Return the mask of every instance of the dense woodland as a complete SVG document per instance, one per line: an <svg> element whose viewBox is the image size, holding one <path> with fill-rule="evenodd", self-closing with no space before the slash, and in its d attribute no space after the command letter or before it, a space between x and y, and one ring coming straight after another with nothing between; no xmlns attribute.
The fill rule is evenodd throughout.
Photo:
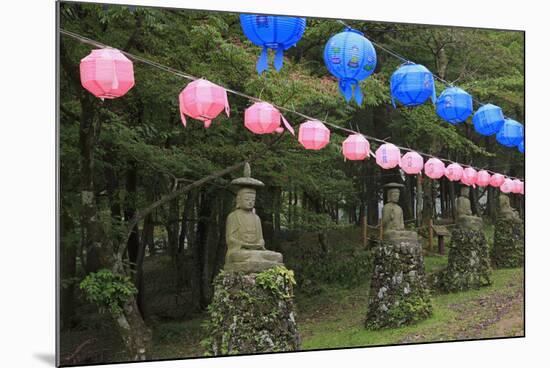
<svg viewBox="0 0 550 368"><path fill-rule="evenodd" d="M204 311L212 299L212 280L223 264L226 248L224 236L225 219L234 206L234 195L228 183L241 174L244 161L251 161L252 175L267 184L258 194L256 209L262 220L266 248L283 252L301 281L309 283L324 270L299 263L308 256L285 254L285 244L306 234L319 258L337 248L327 234L334 229L359 229L365 217L373 234L379 222L379 208L382 198L381 185L399 181L406 186L400 200L406 223L422 234L428 221L453 221L458 186L445 179L435 180L414 176L402 176L398 170L381 170L371 159L360 162L344 161L339 147L346 134L333 128L330 145L320 151L305 150L291 134L268 136L254 135L243 126L243 113L251 101L229 93L231 116L219 115L208 130L199 122L189 119L187 129L180 122L177 96L189 81L141 62L134 62L136 85L124 98L100 101L80 86L79 63L93 47L61 34L59 51L60 73L59 137L60 187L61 344L70 344L70 332L95 329L91 315L110 325L123 342L128 360L150 358L153 333L157 319L184 319ZM433 155L524 178L524 156L515 149L500 146L493 137L482 137L475 132L470 121L454 126L439 119L431 103L412 108L391 106L388 80L401 61L379 49L376 72L362 83L364 105L347 104L338 91L337 82L324 67L322 53L326 41L344 27L334 20L308 19L306 32L299 44L285 53L284 67L278 73L271 69L259 77L254 66L261 50L244 37L237 14L196 11L61 3L60 11L61 28L221 85L381 139ZM510 117L524 123L524 33L517 32L356 21L346 21L373 40L430 69L434 74L463 88L479 100L496 104ZM170 313L149 305L162 300L159 295L148 299L145 287L153 278L147 267L162 259L163 278L156 281L171 287L167 295L177 312ZM490 221L495 217L497 189L489 187L470 190L474 212ZM106 285L113 290L96 290L96 302L79 287L87 275L101 270L110 271L88 282L88 291ZM296 128L303 119L287 112L284 117ZM521 196L512 196L512 205L522 210ZM121 302L122 310L116 311L117 299L127 295ZM438 94L446 87L438 82ZM66 351L74 351L78 345L72 344ZM305 277L300 270L317 276ZM97 309L99 299L106 304Z"/></svg>

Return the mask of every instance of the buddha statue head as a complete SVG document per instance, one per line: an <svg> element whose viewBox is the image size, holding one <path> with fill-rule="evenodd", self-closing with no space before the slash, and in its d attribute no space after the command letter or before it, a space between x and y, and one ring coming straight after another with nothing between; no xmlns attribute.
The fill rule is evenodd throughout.
<svg viewBox="0 0 550 368"><path fill-rule="evenodd" d="M248 211L252 211L254 209L256 196L256 190L252 188L247 187L243 187L238 190L236 198L236 208Z"/></svg>
<svg viewBox="0 0 550 368"><path fill-rule="evenodd" d="M387 193L387 201L392 203L396 203L396 205L399 201L400 195L400 190L397 188L390 188Z"/></svg>
<svg viewBox="0 0 550 368"><path fill-rule="evenodd" d="M460 196L462 197L469 198L469 194L470 188L467 186L462 186L460 189Z"/></svg>

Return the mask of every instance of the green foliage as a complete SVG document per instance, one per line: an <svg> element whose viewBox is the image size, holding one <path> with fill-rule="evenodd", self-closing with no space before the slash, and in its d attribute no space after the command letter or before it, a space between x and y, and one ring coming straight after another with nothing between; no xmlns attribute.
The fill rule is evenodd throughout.
<svg viewBox="0 0 550 368"><path fill-rule="evenodd" d="M124 304L138 292L130 278L122 275L114 274L111 270L103 269L86 276L80 284L80 288L85 294L87 300L97 305L102 313L107 312L115 316L122 313Z"/></svg>
<svg viewBox="0 0 550 368"><path fill-rule="evenodd" d="M294 277L294 272L283 266L276 266L258 274L256 278L256 283L261 287L269 291L279 298L284 299L292 298L291 290L293 289L287 285L293 286L297 284Z"/></svg>

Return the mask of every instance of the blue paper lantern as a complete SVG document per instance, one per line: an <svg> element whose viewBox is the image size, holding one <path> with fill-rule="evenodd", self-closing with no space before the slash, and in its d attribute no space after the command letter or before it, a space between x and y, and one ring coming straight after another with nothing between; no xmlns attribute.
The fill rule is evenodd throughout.
<svg viewBox="0 0 550 368"><path fill-rule="evenodd" d="M301 39L306 27L306 19L294 17L241 14L240 19L241 26L245 35L252 43L263 48L259 59L258 60L256 69L259 74L268 69L268 49L275 50L274 66L277 71L281 70L283 63L283 52L297 43Z"/></svg>
<svg viewBox="0 0 550 368"><path fill-rule="evenodd" d="M518 147L518 151L523 154L524 154L525 151L524 140L523 138L520 143L519 143L517 147Z"/></svg>
<svg viewBox="0 0 550 368"><path fill-rule="evenodd" d="M360 89L359 82L369 76L374 72L377 62L376 52L371 42L360 32L354 29L348 27L342 32L331 37L327 43L324 50L324 58L325 64L330 73L339 79L339 88L348 103L353 95L358 105L362 105L363 97ZM354 86L354 93L351 92Z"/></svg>
<svg viewBox="0 0 550 368"><path fill-rule="evenodd" d="M438 98L436 102L436 111L439 116L446 121L452 124L457 124L465 121L473 112L473 102L472 98L468 93L461 89L456 87L451 87L444 90Z"/></svg>
<svg viewBox="0 0 550 368"><path fill-rule="evenodd" d="M473 122L475 130L480 134L485 136L489 136L495 134L500 130L504 123L505 119L501 108L497 106L490 104L486 104L479 108L476 112L473 117Z"/></svg>
<svg viewBox="0 0 550 368"><path fill-rule="evenodd" d="M431 97L433 103L435 103L436 97L434 78L431 72L425 67L421 65L408 62L401 66L398 70L393 73L390 80L390 89L392 97L392 104L396 108L395 99L405 106L415 106L424 103L427 99Z"/></svg>
<svg viewBox="0 0 550 368"><path fill-rule="evenodd" d="M505 119L504 123L499 131L496 136L497 141L501 144L507 147L514 147L520 144L524 137L523 125L516 121L511 119Z"/></svg>

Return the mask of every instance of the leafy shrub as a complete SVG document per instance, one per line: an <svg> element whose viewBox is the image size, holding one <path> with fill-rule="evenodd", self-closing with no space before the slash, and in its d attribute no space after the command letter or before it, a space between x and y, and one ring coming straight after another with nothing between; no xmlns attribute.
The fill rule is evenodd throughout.
<svg viewBox="0 0 550 368"><path fill-rule="evenodd" d="M87 300L97 305L102 313L107 311L114 315L119 315L122 311L123 305L139 291L136 288L129 277L120 275L114 274L108 269L102 269L97 272L88 274L80 284L80 289L84 291L85 296Z"/></svg>

